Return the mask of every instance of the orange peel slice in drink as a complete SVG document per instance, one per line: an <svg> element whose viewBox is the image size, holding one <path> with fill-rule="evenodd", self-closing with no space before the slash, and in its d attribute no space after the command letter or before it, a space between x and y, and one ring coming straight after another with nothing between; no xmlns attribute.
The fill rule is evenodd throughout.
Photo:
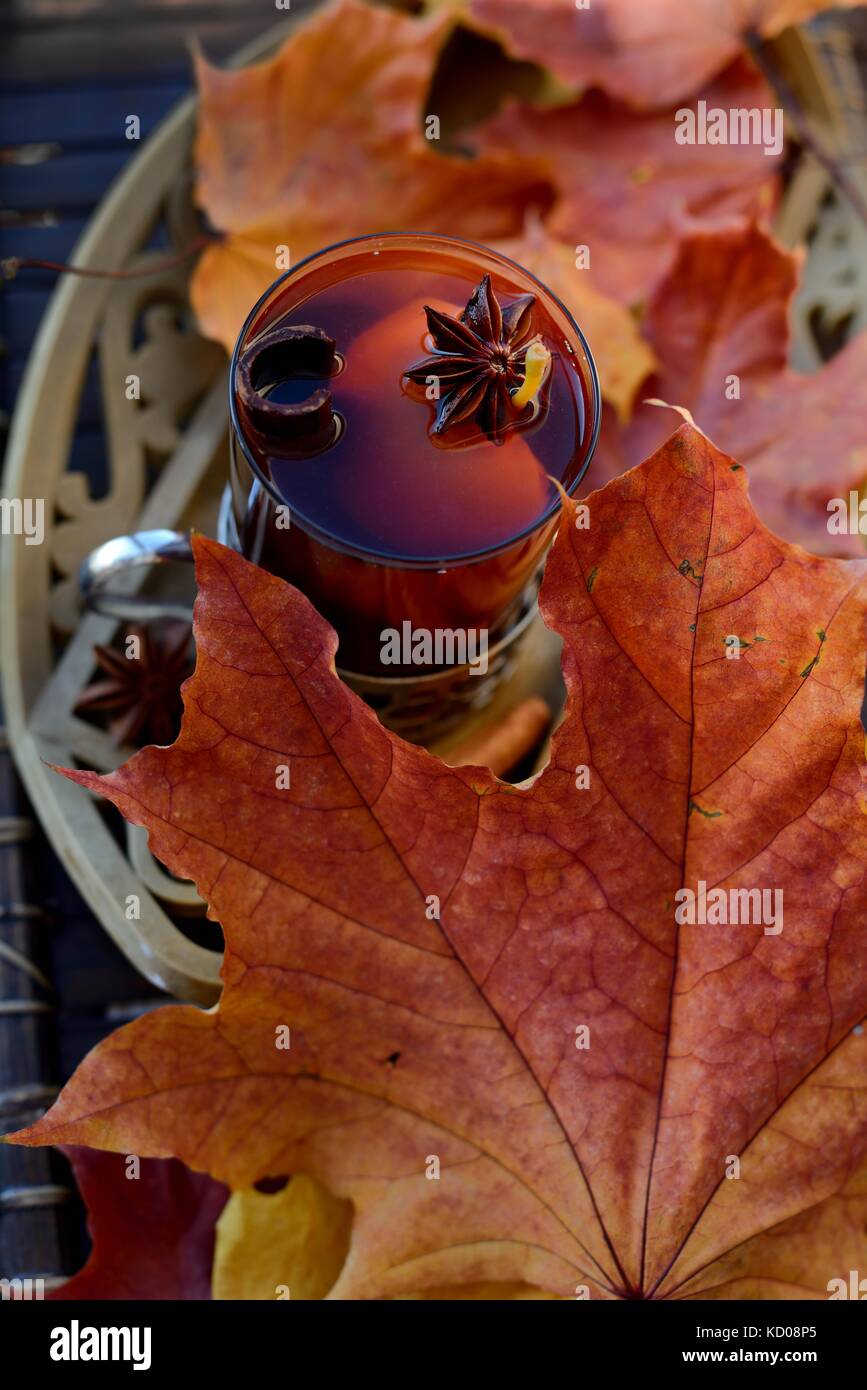
<svg viewBox="0 0 867 1390"><path fill-rule="evenodd" d="M525 357L525 379L512 395L512 404L517 408L522 408L531 402L535 402L550 369L551 361L551 353L539 339L528 345Z"/></svg>

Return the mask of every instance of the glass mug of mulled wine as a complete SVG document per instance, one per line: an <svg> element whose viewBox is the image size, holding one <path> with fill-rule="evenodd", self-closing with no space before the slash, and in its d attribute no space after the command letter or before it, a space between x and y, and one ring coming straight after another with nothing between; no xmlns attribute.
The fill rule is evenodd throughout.
<svg viewBox="0 0 867 1390"><path fill-rule="evenodd" d="M229 372L231 431L229 486L221 516L220 537L252 561L297 586L337 630L339 674L403 734L421 740L437 735L488 700L516 655L533 618L541 563L558 523L560 488L572 495L589 467L599 431L601 403L596 367L582 333L560 301L518 264L484 246L440 235L386 234L348 240L310 256L279 278L253 307L238 338ZM93 606L118 613L104 595L105 579L135 560L183 551L183 536L169 532L117 539L86 560L81 583Z"/></svg>

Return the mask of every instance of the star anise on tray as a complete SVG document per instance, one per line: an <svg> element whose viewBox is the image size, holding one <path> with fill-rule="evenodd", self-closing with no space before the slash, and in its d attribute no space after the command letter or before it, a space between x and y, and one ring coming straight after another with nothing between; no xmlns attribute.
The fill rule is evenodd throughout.
<svg viewBox="0 0 867 1390"><path fill-rule="evenodd" d="M95 662L105 677L96 680L83 691L75 707L76 712L100 712L108 716L108 729L115 743L143 743L171 744L177 736L182 714L181 685L193 668L189 652L191 629L187 623L174 619L168 619L158 624L129 626L121 649L98 645L94 647Z"/></svg>
<svg viewBox="0 0 867 1390"><path fill-rule="evenodd" d="M502 309L491 286L490 275L485 275L458 318L425 305L428 327L436 352L411 365L403 374L417 384L426 385L435 377L441 390L433 433L440 436L451 426L475 418L484 432L497 440L509 420L522 413L512 406L511 391L523 380L524 359L531 337L534 294L524 294Z"/></svg>

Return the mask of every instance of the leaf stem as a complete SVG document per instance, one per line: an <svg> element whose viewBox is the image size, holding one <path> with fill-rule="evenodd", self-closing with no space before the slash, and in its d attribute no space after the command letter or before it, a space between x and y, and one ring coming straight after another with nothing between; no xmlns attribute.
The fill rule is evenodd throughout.
<svg viewBox="0 0 867 1390"><path fill-rule="evenodd" d="M23 269L44 269L88 278L125 280L148 277L182 263L204 247L217 239L212 234L202 233L183 249L145 267L122 270L110 270L85 267L39 258L13 256L0 260L0 271L3 279L12 280Z"/></svg>

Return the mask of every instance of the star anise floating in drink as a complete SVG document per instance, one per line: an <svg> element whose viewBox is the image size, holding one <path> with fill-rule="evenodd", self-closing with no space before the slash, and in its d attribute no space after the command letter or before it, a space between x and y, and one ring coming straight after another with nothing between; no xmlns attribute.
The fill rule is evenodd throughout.
<svg viewBox="0 0 867 1390"><path fill-rule="evenodd" d="M192 671L190 652L191 627L180 620L170 619L159 624L131 627L126 631L123 651L107 646L94 646L94 658L104 677L95 681L83 691L75 707L76 712L100 712L107 715L109 732L116 743L143 743L171 744L177 736L182 714L181 684Z"/></svg>
<svg viewBox="0 0 867 1390"><path fill-rule="evenodd" d="M485 275L458 318L425 305L426 317L435 352L410 366L404 375L417 384L427 386L433 377L441 389L432 434L441 436L449 427L475 418L486 435L497 440L509 422L516 420L524 411L528 398L520 392L527 373L527 352L537 343L532 334L532 312L537 298L531 294L522 295L503 309L492 289L490 275ZM542 348L547 364L549 354Z"/></svg>

